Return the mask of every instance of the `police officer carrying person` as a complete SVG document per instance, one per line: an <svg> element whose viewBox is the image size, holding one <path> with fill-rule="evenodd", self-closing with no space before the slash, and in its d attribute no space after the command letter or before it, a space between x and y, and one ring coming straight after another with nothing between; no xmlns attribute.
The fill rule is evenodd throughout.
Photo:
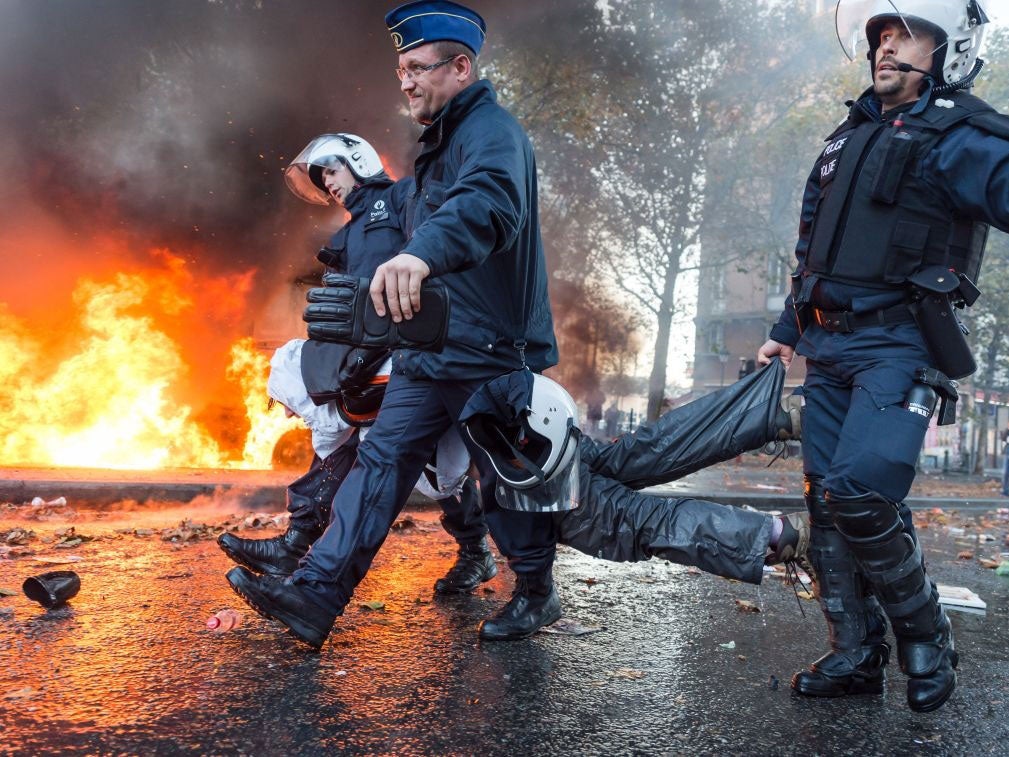
<svg viewBox="0 0 1009 757"><path fill-rule="evenodd" d="M357 456L358 429L372 424L383 393L388 370L380 370L391 354L385 349L355 350L340 344L310 340L293 340L278 350L273 360L269 388L271 397L305 420L313 432L313 445L317 452L308 471L286 489L291 523L283 535L269 539L244 539L232 533L221 534L217 543L232 559L256 572L282 576L293 574L300 559L329 524L332 499ZM317 255L327 270L367 277L402 248L405 239L400 220L406 200L413 187L412 177L393 182L384 170L379 155L367 141L351 133L325 134L311 141L285 171L285 179L293 194L312 204L342 206L351 216ZM465 593L498 573L486 539L487 529L474 480L454 475L453 483L462 478L458 491L427 488L443 508L442 525L459 543L457 561L435 585L436 593ZM439 445L444 452L462 448L462 439L451 429ZM359 357L362 376L348 377L348 363L355 367Z"/></svg>
<svg viewBox="0 0 1009 757"><path fill-rule="evenodd" d="M792 293L767 342L758 351L759 363L778 355L788 363L796 353L806 357L804 452L805 498L812 524L810 555L816 573L820 602L829 627L831 651L792 678L793 691L810 697L882 692L890 650L885 638L887 618L896 637L899 665L907 677L908 706L921 713L939 708L955 690L957 658L952 629L925 566L908 508L902 503L914 479L917 457L938 399L941 424L949 422L958 380L976 368L953 308L972 304L988 226L1009 230L1009 120L968 92L983 62L976 57L987 17L976 0L840 0L836 10L838 37L850 59L865 48L873 85L850 105L847 118L828 138L807 182L803 196Z"/></svg>
<svg viewBox="0 0 1009 757"><path fill-rule="evenodd" d="M477 59L487 30L483 19L472 10L447 0L423 0L402 5L386 15L386 22L400 60L397 72L412 118L424 127L415 166L416 187L404 215L408 239L400 254L377 268L369 292L377 312L398 324L420 317L421 283L430 277L443 283L452 300L446 343L442 352L398 351L380 412L334 500L332 521L288 580L256 575L239 566L228 573L229 584L260 614L282 622L294 636L319 649L374 558L441 434L455 424L468 398L488 379L524 367L538 372L558 362L538 218L536 165L530 141L513 117L497 104L493 85L477 76ZM559 619L562 610L551 577L557 537L550 512L504 512L496 500L496 474L483 452L469 445L479 469L484 511L494 539L517 576L512 600L481 625L480 637L493 640L520 639Z"/></svg>

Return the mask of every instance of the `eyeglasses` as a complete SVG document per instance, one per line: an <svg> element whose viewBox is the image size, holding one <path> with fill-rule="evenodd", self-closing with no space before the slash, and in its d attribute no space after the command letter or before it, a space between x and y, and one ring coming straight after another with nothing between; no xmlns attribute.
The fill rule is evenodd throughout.
<svg viewBox="0 0 1009 757"><path fill-rule="evenodd" d="M434 70L454 60L457 56L450 56L429 65L414 65L407 68L395 68L396 75L400 81L413 80L423 74Z"/></svg>

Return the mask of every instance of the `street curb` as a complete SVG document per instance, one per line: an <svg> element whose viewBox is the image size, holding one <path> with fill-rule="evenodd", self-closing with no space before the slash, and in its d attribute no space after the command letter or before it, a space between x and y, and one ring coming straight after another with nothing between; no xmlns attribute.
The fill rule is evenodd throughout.
<svg viewBox="0 0 1009 757"><path fill-rule="evenodd" d="M47 501L64 496L70 506L84 509L105 510L118 503L129 501L142 505L147 502L170 502L189 503L200 497L226 501L228 505L240 510L254 511L259 510L274 511L283 509L286 501L286 485L229 482L83 481L36 478L0 478L0 502L27 503L37 496ZM786 511L805 509L804 501L801 495L794 493L780 493L725 491L663 487L646 491L659 496L674 498L684 497L706 500L739 507L749 506L761 511L781 510ZM905 500L912 509L940 508L945 510L984 511L1009 506L1009 499L1000 497L963 499L947 497L912 497ZM405 506L415 509L437 508L437 502L413 491Z"/></svg>

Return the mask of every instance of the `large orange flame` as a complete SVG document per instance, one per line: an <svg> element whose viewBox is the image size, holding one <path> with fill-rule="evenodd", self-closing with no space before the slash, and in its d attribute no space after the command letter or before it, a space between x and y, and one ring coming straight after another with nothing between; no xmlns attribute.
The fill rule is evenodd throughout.
<svg viewBox="0 0 1009 757"><path fill-rule="evenodd" d="M273 445L278 437L298 423L277 412L267 414L265 388L269 357L255 350L251 338L240 338L255 271L235 275L194 277L185 259L164 249L151 252L155 267L79 279L72 295L73 311L64 312L57 328L17 318L0 302L0 445L0 464L145 469L173 467L218 467L269 468ZM244 409L245 442L240 447L220 441L229 435L208 427L197 410L212 402Z"/></svg>

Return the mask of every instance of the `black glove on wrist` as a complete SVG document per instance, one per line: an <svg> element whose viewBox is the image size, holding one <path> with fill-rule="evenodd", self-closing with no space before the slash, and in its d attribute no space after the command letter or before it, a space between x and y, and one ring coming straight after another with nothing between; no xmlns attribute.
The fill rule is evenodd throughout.
<svg viewBox="0 0 1009 757"><path fill-rule="evenodd" d="M308 325L308 334L311 339L368 347L400 348L439 352L443 349L447 335L449 314L449 298L447 289L439 282L425 282L421 288L421 307L410 320L394 323L389 315L377 316L369 293L370 279L328 273L323 276L324 287L310 289L307 294L308 304L302 317Z"/></svg>

